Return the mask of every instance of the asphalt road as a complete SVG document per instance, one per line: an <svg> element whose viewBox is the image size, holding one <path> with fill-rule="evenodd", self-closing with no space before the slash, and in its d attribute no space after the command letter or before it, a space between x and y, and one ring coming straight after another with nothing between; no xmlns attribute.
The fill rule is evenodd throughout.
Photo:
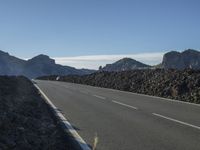
<svg viewBox="0 0 200 150"><path fill-rule="evenodd" d="M98 140L97 150L200 150L200 106L176 102L162 99L162 98L151 97L132 93L119 91L110 89L100 88L83 85L52 81L42 81L36 80L37 84L53 103L57 107L61 110L64 115L77 131L80 136L89 144L92 145L95 134L97 134L99 141Z"/></svg>

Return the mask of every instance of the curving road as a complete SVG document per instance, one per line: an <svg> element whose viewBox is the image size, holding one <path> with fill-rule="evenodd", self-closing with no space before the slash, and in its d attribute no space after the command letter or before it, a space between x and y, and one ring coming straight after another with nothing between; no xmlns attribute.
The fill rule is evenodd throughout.
<svg viewBox="0 0 200 150"><path fill-rule="evenodd" d="M94 137L97 133L98 141L97 150L200 150L200 106L196 105L178 102L155 97L148 96L108 89L70 83L53 81L46 81L36 80L37 84L40 88L48 97L56 107L60 109L69 122L72 124L79 134L88 144L92 145Z"/></svg>

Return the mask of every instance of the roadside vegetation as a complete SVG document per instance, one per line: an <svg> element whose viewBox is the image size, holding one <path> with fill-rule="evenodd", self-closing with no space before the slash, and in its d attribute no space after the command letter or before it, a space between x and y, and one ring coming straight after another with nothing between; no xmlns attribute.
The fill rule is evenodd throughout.
<svg viewBox="0 0 200 150"><path fill-rule="evenodd" d="M173 99L183 101L194 103L200 103L200 71L187 69L188 70L172 70L156 69L154 70L148 69L144 70L135 70L131 71L113 72L99 72L88 75L80 76L76 75L60 76L48 76L40 77L37 79L48 80L55 80L75 83L101 87L110 88L138 93L156 96Z"/></svg>
<svg viewBox="0 0 200 150"><path fill-rule="evenodd" d="M14 77L0 76L0 150L45 150L70 150L74 149L70 143L63 134L59 127L57 123L53 118L46 104L42 99L37 90L33 85L31 81L24 77Z"/></svg>

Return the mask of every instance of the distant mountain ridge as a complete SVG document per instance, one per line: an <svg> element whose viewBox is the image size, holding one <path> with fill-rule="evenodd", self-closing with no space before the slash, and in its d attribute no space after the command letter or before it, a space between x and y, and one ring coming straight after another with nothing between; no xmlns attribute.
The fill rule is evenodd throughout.
<svg viewBox="0 0 200 150"><path fill-rule="evenodd" d="M161 66L162 68L167 69L177 69L181 70L189 68L190 69L199 70L200 68L200 52L196 50L192 49L188 49L182 52L172 51L165 54L164 53L163 60Z"/></svg>
<svg viewBox="0 0 200 150"><path fill-rule="evenodd" d="M77 69L73 67L65 66L60 65L55 63L55 60L50 58L51 57L42 54L32 58L26 61L10 55L8 53L1 51L0 52L0 75L23 75L29 78L35 78L40 76L49 75L66 75L70 74L79 75L89 74L94 72L94 70L84 69Z"/></svg>
<svg viewBox="0 0 200 150"><path fill-rule="evenodd" d="M135 60L130 58L124 58L117 61L111 64L107 64L106 66L102 67L99 68L99 71L107 71L109 72L114 71L118 72L119 71L124 71L140 69L154 69L158 68L165 69L179 69L177 70L189 69L200 70L200 52L196 50L192 49L188 49L182 52L174 51L172 51L168 52L164 54L162 62L160 64L153 66L148 65Z"/></svg>
<svg viewBox="0 0 200 150"><path fill-rule="evenodd" d="M1 51L0 52L0 75L23 75L29 78L35 78L40 76L57 75L81 75L90 74L95 72L95 70L85 69L77 69L73 67L67 66L63 66L55 63L55 60L50 58L49 56L41 54L28 60L19 59L19 58L12 56L5 52ZM124 58L117 61L111 64L107 64L106 66L102 67L99 68L99 71L106 71L110 72L114 71L118 72L120 71L124 71L140 69L154 69L158 68L167 69L176 69L181 70L189 68L189 69L200 70L200 52L196 50L190 49L188 49L182 52L172 51L165 54L164 54L163 58L162 63L159 64L154 66L147 65L145 64L130 58Z"/></svg>
<svg viewBox="0 0 200 150"><path fill-rule="evenodd" d="M142 63L133 59L129 58L125 58L121 59L115 62L116 63L108 64L104 67L99 69L101 71L110 71L108 72L114 71L118 71L116 72L121 71L133 70L138 69L145 69L150 68L150 66Z"/></svg>

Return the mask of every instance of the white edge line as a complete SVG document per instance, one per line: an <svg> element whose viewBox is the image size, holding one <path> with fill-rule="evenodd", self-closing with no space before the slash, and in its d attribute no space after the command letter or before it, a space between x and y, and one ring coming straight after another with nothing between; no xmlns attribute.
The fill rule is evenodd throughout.
<svg viewBox="0 0 200 150"><path fill-rule="evenodd" d="M34 84L34 85L39 91L45 99L46 101L52 109L53 109L57 116L60 120L65 126L70 134L73 136L74 140L78 143L82 150L91 150L87 144L76 131L72 126L62 114L57 108L44 93L38 86Z"/></svg>
<svg viewBox="0 0 200 150"><path fill-rule="evenodd" d="M93 95L93 96L98 98L106 100L105 99L107 98L97 95Z"/></svg>
<svg viewBox="0 0 200 150"><path fill-rule="evenodd" d="M112 101L112 102L117 104L131 108L136 110L139 109L135 107L130 105L126 104L113 100Z"/></svg>
<svg viewBox="0 0 200 150"><path fill-rule="evenodd" d="M200 130L200 127L198 126L193 125L185 122L181 121L168 117L155 113L152 113L152 114L161 118L167 119L168 120L173 121L177 123L191 127L195 128Z"/></svg>

